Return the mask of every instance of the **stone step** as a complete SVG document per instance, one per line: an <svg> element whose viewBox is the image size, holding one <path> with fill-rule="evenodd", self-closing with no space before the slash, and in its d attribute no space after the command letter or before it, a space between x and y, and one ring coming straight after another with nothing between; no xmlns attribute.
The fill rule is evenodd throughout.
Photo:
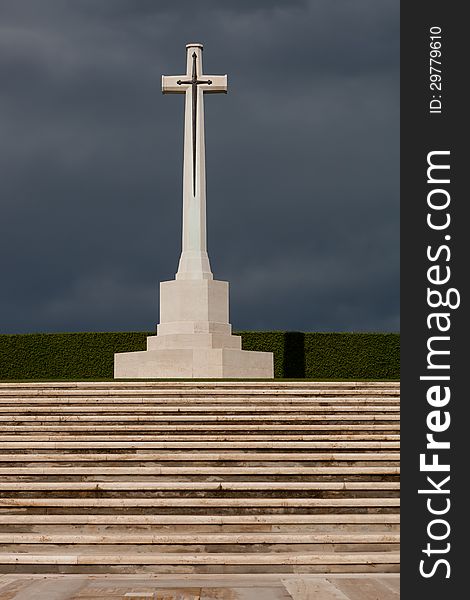
<svg viewBox="0 0 470 600"><path fill-rule="evenodd" d="M168 435L137 435L133 434L121 435L105 435L98 433L94 435L87 435L83 434L77 435L66 434L40 435L29 434L25 435L0 435L0 441L5 443L42 442L51 443L76 442L80 443L121 442L136 444L167 442L171 443L188 442L202 443L209 442L235 443L268 442L278 443L293 442L302 442L339 443L351 441L356 442L384 442L399 441L399 434L389 434L385 433L377 434L364 433L352 434L342 432L333 434L277 434L263 435L251 434L247 435L227 434L220 435L206 434L181 435L177 433Z"/></svg>
<svg viewBox="0 0 470 600"><path fill-rule="evenodd" d="M17 508L23 507L22 500L39 499L63 500L70 498L76 498L94 500L116 500L125 499L130 501L137 500L156 500L189 499L194 498L211 500L230 499L243 500L246 504L241 508L244 512L260 507L252 504L252 500L284 499L305 500L313 499L317 500L375 500L388 499L395 500L399 498L399 490L382 489L338 490L324 489L312 490L303 488L296 490L282 488L208 490L186 487L177 488L147 489L142 490L138 488L122 489L77 490L69 489L52 490L48 489L16 490L7 490L2 493L2 500L18 500ZM170 504L165 505L161 504L162 512L166 512L170 508L175 508ZM104 505L97 505L97 509L102 509ZM152 505L145 505L146 509ZM238 504L229 508L236 508ZM287 508L280 505L276 507ZM29 504L24 506L30 508Z"/></svg>
<svg viewBox="0 0 470 600"><path fill-rule="evenodd" d="M0 573L23 575L33 573L47 575L67 573L84 574L95 576L111 575L128 577L132 575L140 577L171 577L177 581L181 581L180 577L196 576L213 577L240 576L244 577L269 576L286 577L294 573L298 575L303 574L347 574L351 576L355 574L390 574L399 572L399 563L385 563L363 562L359 564L345 563L285 564L281 563L255 564L209 564L202 562L195 564L130 564L90 564L84 563L64 565L60 563L18 563L14 565L0 563ZM120 547L113 553L106 556L120 555L125 547ZM125 556L134 556L127 551ZM374 555L371 551L368 555ZM297 554L298 550L292 553Z"/></svg>
<svg viewBox="0 0 470 600"><path fill-rule="evenodd" d="M144 450L149 449L213 449L230 450L243 448L248 449L287 449L291 450L330 449L365 449L384 450L399 449L400 445L398 441L273 441L170 441L92 441L0 441L0 450L65 450L88 449L93 450L102 449L117 449L121 450L128 449Z"/></svg>
<svg viewBox="0 0 470 600"><path fill-rule="evenodd" d="M319 381L282 381L278 380L262 381L216 381L212 380L204 381L165 381L161 380L149 381L120 381L100 382L94 381L70 382L0 382L0 391L4 392L13 391L17 393L54 390L60 393L65 391L74 392L80 392L84 390L90 390L97 393L102 392L114 393L131 391L138 391L167 393L168 392L190 394L194 392L198 393L225 392L230 391L236 393L251 391L256 393L308 391L312 393L328 392L332 390L348 391L352 393L358 390L373 390L377 391L388 390L399 390L401 384L397 381L379 382L351 381L341 382Z"/></svg>
<svg viewBox="0 0 470 600"><path fill-rule="evenodd" d="M2 382L0 386L6 388L12 387L25 388L35 387L42 388L46 387L63 388L101 387L114 388L138 387L142 388L153 387L157 384L159 388L171 387L176 388L199 387L210 388L236 387L240 388L249 387L307 387L311 386L326 387L338 386L351 387L364 386L371 387L400 386L399 380L390 379L386 380L356 380L338 381L305 379L279 380L245 380L235 379L229 380L207 379L181 379L175 380L153 379L145 380L140 379L130 380L92 380L84 379L80 381L52 381Z"/></svg>
<svg viewBox="0 0 470 600"><path fill-rule="evenodd" d="M305 406L293 405L280 407L266 406L262 407L242 406L221 406L215 407L211 405L185 406L177 405L169 407L158 404L108 404L100 403L96 405L85 404L81 405L61 404L52 405L22 404L15 403L11 405L0 405L0 411L3 420L13 417L10 413L18 414L41 413L51 414L58 413L75 413L86 414L105 413L109 412L115 414L132 412L143 413L151 413L162 417L185 416L199 417L198 413L215 418L222 416L242 416L255 414L261 418L271 415L274 411L284 417L291 417L290 413L303 414L310 419L310 413L333 414L355 413L359 416L366 414L386 414L399 412L399 406L387 405L374 406L366 405L353 405L349 406L328 404L316 406Z"/></svg>
<svg viewBox="0 0 470 600"><path fill-rule="evenodd" d="M276 394L246 395L237 393L231 394L206 394L192 395L176 394L172 395L159 393L147 394L129 392L125 393L70 393L56 394L36 393L32 394L4 393L0 392L0 405L10 406L14 400L21 400L20 404L30 404L34 405L49 404L55 405L60 404L86 404L95 405L100 402L117 405L129 403L138 405L157 404L170 407L175 405L190 406L204 405L225 406L240 405L271 406L288 406L292 404L307 405L321 405L327 403L331 405L381 405L385 404L396 405L400 400L399 392L395 393L342 393L314 394L306 392L286 394Z"/></svg>
<svg viewBox="0 0 470 600"><path fill-rule="evenodd" d="M92 525L133 525L142 526L155 525L159 526L176 525L201 525L220 526L229 525L233 526L272 525L296 525L305 526L315 524L331 524L335 526L343 524L376 525L400 524L400 515L395 513L362 513L354 514L350 513L330 514L251 514L223 515L206 513L202 515L182 514L140 514L136 515L124 514L19 514L10 514L0 513L0 525L11 524L23 525L27 524L40 525L44 524L65 525L87 524Z"/></svg>
<svg viewBox="0 0 470 600"><path fill-rule="evenodd" d="M186 398L190 400L201 398L228 399L235 398L255 400L259 400L263 398L277 400L284 398L381 398L385 397L398 398L400 394L400 388L357 388L352 390L337 388L294 388L288 387L282 388L260 389L247 388L243 389L231 388L219 389L213 388L189 389L183 390L162 388L158 384L153 388L143 389L136 388L116 389L85 388L77 389L59 389L49 388L25 390L20 388L0 389L0 397L5 398L14 396L22 398L57 398L61 397L72 398L119 397L142 398L162 398L171 399Z"/></svg>
<svg viewBox="0 0 470 600"><path fill-rule="evenodd" d="M204 407L229 408L233 406L247 407L288 407L295 406L304 407L309 406L318 407L328 405L332 407L339 406L398 406L400 402L400 397L387 395L377 396L323 396L313 397L308 395L300 396L272 398L265 397L257 398L246 398L235 395L231 397L218 397L204 396L191 398L176 396L172 398L154 396L113 396L109 395L85 396L17 396L13 395L5 396L0 394L0 407L7 407L16 404L20 406L96 406L100 404L107 404L113 406L129 405L136 406L147 406L157 405L171 409L178 406L183 408Z"/></svg>
<svg viewBox="0 0 470 600"><path fill-rule="evenodd" d="M301 507L314 508L326 507L331 508L341 508L358 507L363 508L372 507L377 508L382 507L397 508L400 504L399 498L286 498L265 497L245 498L195 498L191 497L139 498L65 498L40 497L42 498L0 498L0 507L38 507L42 506L59 507L147 507L158 508L181 507L185 508L196 507L210 508L215 507L231 507L241 508L268 507L297 508Z"/></svg>
<svg viewBox="0 0 470 600"><path fill-rule="evenodd" d="M348 524L317 523L309 524L302 523L294 524L253 524L249 525L237 524L220 525L202 524L184 524L178 523L171 525L88 524L84 523L74 524L0 524L0 533L6 534L33 533L40 536L49 534L60 535L92 535L96 536L109 535L127 535L131 533L136 535L141 533L149 536L186 535L192 535L201 534L205 535L222 534L240 535L245 534L279 534L287 536L302 535L364 535L388 535L393 534L399 537L401 525L393 523L370 523L362 524L358 523ZM273 544L274 551L281 549ZM392 544L387 544L389 550ZM261 550L266 551L266 545ZM9 551L14 549L10 546ZM33 551L38 549L33 547Z"/></svg>
<svg viewBox="0 0 470 600"><path fill-rule="evenodd" d="M400 395L400 387L367 387L361 386L350 388L336 386L324 387L315 386L295 387L290 385L259 388L251 387L190 387L182 388L161 386L159 381L152 386L145 388L131 386L123 388L112 387L102 388L96 386L72 388L43 387L27 388L16 386L7 388L0 386L0 396L6 397L14 395L21 397L57 397L64 396L75 397L86 396L90 397L101 396L112 396L151 397L174 398L180 397L195 398L199 397L228 398L238 397L251 398L307 397L307 395L313 397L369 397L396 396Z"/></svg>
<svg viewBox="0 0 470 600"><path fill-rule="evenodd" d="M272 435L281 435L285 432L298 435L298 430L324 431L326 435L336 435L336 431L344 435L356 435L362 431L365 436L375 434L375 430L400 429L400 418L398 414L336 414L328 413L312 416L296 414L287 416L271 414L265 418L255 418L249 419L247 415L214 418L210 415L187 418L183 415L167 416L148 414L97 414L35 415L18 413L8 417L0 414L0 436L8 435L10 431L23 431L23 435L36 431L36 435L48 435L40 432L51 426L56 435L64 435L78 427L78 431L90 431L89 435L99 434L104 428L116 431L115 435L126 435L129 430L134 431L134 435L140 435L135 430L143 427L141 435L148 435L147 431L168 431L167 435L189 435L194 434L203 436L205 440L207 435L223 435L223 431L227 430L227 435L235 435L240 428L248 431L267 430L271 439Z"/></svg>
<svg viewBox="0 0 470 600"><path fill-rule="evenodd" d="M95 405L101 402L108 404L156 404L169 407L177 405L187 406L212 405L217 407L222 406L287 406L298 404L302 406L327 404L334 405L381 405L389 403L393 405L399 404L400 397L398 392L385 393L381 392L366 392L352 394L348 392L333 392L328 394L307 392L287 394L257 394L249 395L237 393L225 394L201 393L194 395L182 393L174 394L162 394L161 391L149 392L104 393L94 390L84 392L40 393L26 394L22 393L4 392L0 391L0 404L11 405L15 400L22 404L88 404Z"/></svg>
<svg viewBox="0 0 470 600"><path fill-rule="evenodd" d="M401 488L399 482L384 482L380 481L358 482L294 482L290 481L282 482L260 481L256 482L238 481L221 482L199 481L167 481L163 482L149 481L108 481L102 482L94 481L81 482L74 481L48 482L44 481L38 482L0 482L0 491L60 491L64 490L71 491L138 491L183 490L206 491L210 490L221 491L265 490L269 491L324 490L346 491L353 490L397 490Z"/></svg>
<svg viewBox="0 0 470 600"><path fill-rule="evenodd" d="M117 554L62 554L0 553L0 564L34 564L93 565L99 564L108 565L196 565L204 564L213 565L303 565L313 564L324 565L335 564L360 565L383 564L399 564L399 554L394 552L373 552L365 553L359 552L303 553L299 552L253 553L187 553Z"/></svg>
<svg viewBox="0 0 470 600"><path fill-rule="evenodd" d="M235 452L228 450L224 452L213 453L209 452L190 452L178 451L156 453L139 449L135 452L129 453L120 452L84 453L73 452L65 453L54 452L41 454L37 453L32 454L16 453L0 454L0 463L9 462L67 462L82 461L103 462L110 461L117 462L136 461L140 462L151 461L165 462L172 461L184 461L201 462L218 461L267 462L332 461L342 462L347 461L375 462L388 461L399 461L400 453L377 453L360 452L352 453L347 451L338 453L328 452L276 452L272 451L266 452Z"/></svg>
<svg viewBox="0 0 470 600"><path fill-rule="evenodd" d="M98 544L102 545L113 544L142 545L181 545L240 544L283 544L287 545L304 544L398 544L400 539L399 534L390 533L380 534L294 534L268 533L213 533L150 535L145 533L133 534L114 534L98 535L15 533L0 533L0 544L70 544L87 545Z"/></svg>
<svg viewBox="0 0 470 600"><path fill-rule="evenodd" d="M72 397L66 396L48 397L44 396L30 397L4 396L0 394L0 406L23 405L39 406L60 405L94 406L104 403L118 406L123 404L138 405L149 405L164 406L169 408L178 406L185 407L198 407L215 406L219 408L235 406L274 407L272 408L296 406L302 407L309 406L323 406L328 405L333 407L337 405L365 407L370 406L399 406L400 398L396 396L385 396L374 397L368 396L351 398L347 396L333 397L316 397L306 396L289 398L289 397L274 398L256 397L249 400L236 396L224 398L202 397L177 397L173 398L137 396L86 396Z"/></svg>
<svg viewBox="0 0 470 600"><path fill-rule="evenodd" d="M175 565L177 572L186 564L192 570L197 570L197 565L220 564L216 561L212 561L212 557L230 554L242 557L271 554L308 555L306 554L329 555L333 558L332 564L337 565L334 561L334 555L344 556L349 555L386 553L393 554L397 553L399 549L398 544L322 544L316 545L302 544L286 545L266 544L260 545L240 544L212 545L208 546L193 544L185 546L181 545L170 546L166 545L142 545L138 546L121 544L111 545L56 545L22 545L12 544L3 546L3 553L28 554L45 556L50 555L57 556L59 552L66 556L77 554L91 558L84 559L92 565L96 564L93 557L98 556L167 556L177 555L192 556L197 555L209 557L198 563L194 563L190 560ZM169 557L164 564L171 565L175 563ZM266 565L271 570L277 562L273 562ZM212 569L207 572L221 572L216 569ZM252 565L245 567L250 572ZM363 564L362 570L369 569Z"/></svg>
<svg viewBox="0 0 470 600"><path fill-rule="evenodd" d="M115 427L122 424L124 430L128 427L144 426L149 427L172 426L172 423L178 419L160 419L154 416L128 415L110 416L106 415L96 416L75 415L57 416L52 415L36 416L15 416L2 420L2 429L9 428L16 430L22 427L28 427L33 429L36 427L57 426L57 424L64 423L63 429L67 432L67 428L76 426L87 427L93 431L96 426ZM361 419L339 419L330 413L324 415L324 419L311 419L307 417L295 419L284 419L280 416L270 420L269 424L262 420L256 425L260 428L265 424L272 428L273 420L284 427L291 425L298 427L304 425L313 426L310 424L320 420L323 424L335 425L338 429L342 425L342 421L352 422L356 426L358 421L364 424L373 422L378 428L382 425L400 425L392 423L396 420L386 416L372 418L366 415ZM233 425L240 426L240 419L226 420L219 419L207 419L206 423L215 421L219 427L224 425L226 429L232 429ZM187 424L189 420L181 418L182 423ZM249 423L257 423L258 419L254 419ZM204 422L202 415L198 422ZM212 426L206 426L208 430ZM289 421L299 421L294 423Z"/></svg>
<svg viewBox="0 0 470 600"><path fill-rule="evenodd" d="M254 425L250 423L244 424L220 423L207 425L203 424L153 425L130 425L126 424L120 425L97 425L93 424L85 425L72 425L68 424L58 425L24 425L16 426L0 425L0 431L33 431L55 431L59 432L72 431L131 431L135 432L150 431L205 431L209 432L214 431L222 432L230 431L342 431L358 430L363 431L399 431L400 427L399 423L387 424L376 423L372 424L358 424L354 423L340 424L291 424L287 425L277 424L260 424Z"/></svg>
<svg viewBox="0 0 470 600"><path fill-rule="evenodd" d="M262 423L272 421L292 422L299 421L360 421L399 421L399 415L388 412L372 413L367 412L361 413L336 413L327 409L321 414L287 414L269 411L269 414L231 414L225 411L219 415L202 413L198 414L190 414L170 413L159 415L149 407L100 407L87 407L79 412L82 414L68 414L57 416L59 421L87 420L91 421L105 419L109 421L144 420L159 422L235 422L258 422ZM26 420L28 413L44 413L44 416L38 415L35 420L50 420L54 413L74 413L78 411L73 407L65 406L52 411L47 407L38 407L30 410L26 409L21 411L16 407L10 407L1 411L3 421ZM143 412L152 414L139 414ZM2 413L14 413L13 415ZM126 413L135 413L130 415Z"/></svg>
<svg viewBox="0 0 470 600"><path fill-rule="evenodd" d="M268 465L253 467L248 467L243 465L225 466L162 466L156 465L151 467L135 466L120 467L116 466L76 466L52 467L48 466L40 467L0 467L0 474L8 476L25 475L31 476L36 475L46 476L63 475L131 475L135 476L144 475L156 476L161 475L207 475L211 476L220 475L307 475L311 476L316 475L397 475L401 472L399 466L375 466L371 467L357 466L306 466L302 467L286 465L281 467Z"/></svg>
<svg viewBox="0 0 470 600"><path fill-rule="evenodd" d="M353 414L347 416L343 414L337 416L331 413L325 414L322 419L319 414L313 417L297 415L285 418L281 415L277 416L271 415L265 418L259 419L231 418L231 414L225 418L213 418L210 414L205 419L203 415L196 419L192 417L187 418L183 416L162 418L155 415L59 415L24 415L0 416L0 423L11 423L13 427L25 425L35 427L36 425L43 426L52 423L80 424L87 425L93 428L97 422L102 424L103 420L113 425L120 424L126 425L145 424L155 425L170 424L175 422L190 423L188 422L210 423L215 422L229 426L246 421L253 423L264 424L281 423L286 424L290 422L301 423L312 423L319 422L333 424L340 426L347 422L360 423L389 424L393 421L400 421L395 415L389 416L388 414L372 415L365 414L361 415Z"/></svg>

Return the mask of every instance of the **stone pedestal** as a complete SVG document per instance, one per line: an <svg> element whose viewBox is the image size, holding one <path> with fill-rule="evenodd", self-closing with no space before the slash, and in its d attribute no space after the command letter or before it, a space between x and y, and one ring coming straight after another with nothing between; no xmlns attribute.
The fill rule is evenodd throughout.
<svg viewBox="0 0 470 600"><path fill-rule="evenodd" d="M229 315L228 282L206 279L193 280L187 279L172 280L160 283L160 323L157 329L157 335L147 337L147 351L115 354L114 378L273 378L273 353L247 351L241 350L241 337L232 335Z"/></svg>

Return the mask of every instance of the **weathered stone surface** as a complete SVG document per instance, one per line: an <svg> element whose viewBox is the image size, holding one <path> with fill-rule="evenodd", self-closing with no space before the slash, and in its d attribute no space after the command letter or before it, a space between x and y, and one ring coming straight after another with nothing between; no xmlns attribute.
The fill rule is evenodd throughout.
<svg viewBox="0 0 470 600"><path fill-rule="evenodd" d="M141 600L146 598L156 600L399 600L399 577L394 575L369 576L348 574L331 576L303 576L221 575L142 576L124 575L91 576L81 575L29 576L13 575L0 577L0 600L75 600Z"/></svg>

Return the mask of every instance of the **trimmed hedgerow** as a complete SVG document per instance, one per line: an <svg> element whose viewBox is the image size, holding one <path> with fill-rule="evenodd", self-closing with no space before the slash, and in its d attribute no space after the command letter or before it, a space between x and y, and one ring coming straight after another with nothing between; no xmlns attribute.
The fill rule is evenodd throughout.
<svg viewBox="0 0 470 600"><path fill-rule="evenodd" d="M276 378L360 379L398 379L400 371L399 352L400 339L397 333L312 333L275 331L269 332L243 331L235 333L242 336L242 347L247 350L268 351L274 353L274 372ZM31 379L108 379L113 377L113 367L114 353L144 350L146 346L146 337L153 332L89 332L85 333L57 333L10 335L0 335L0 379L20 380Z"/></svg>
<svg viewBox="0 0 470 600"><path fill-rule="evenodd" d="M398 379L400 375L400 338L398 333L306 333L304 346L305 368L305 377L316 378Z"/></svg>
<svg viewBox="0 0 470 600"><path fill-rule="evenodd" d="M14 335L0 335L0 379L101 379L113 377L114 352L145 350L147 332L87 332L85 333L57 333Z"/></svg>

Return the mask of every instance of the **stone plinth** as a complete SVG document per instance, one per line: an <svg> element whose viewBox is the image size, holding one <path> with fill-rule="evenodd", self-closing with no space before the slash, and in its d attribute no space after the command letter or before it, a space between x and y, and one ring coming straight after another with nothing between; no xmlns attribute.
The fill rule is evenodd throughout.
<svg viewBox="0 0 470 600"><path fill-rule="evenodd" d="M160 283L160 323L157 329L157 335L147 337L147 351L115 354L114 371L114 378L273 378L273 353L247 351L241 350L241 337L232 335L229 321L228 282L206 279L194 280L178 279Z"/></svg>
<svg viewBox="0 0 470 600"><path fill-rule="evenodd" d="M273 378L273 353L247 351L231 348L194 348L178 349L173 348L136 352L115 354L115 378L245 378Z"/></svg>

